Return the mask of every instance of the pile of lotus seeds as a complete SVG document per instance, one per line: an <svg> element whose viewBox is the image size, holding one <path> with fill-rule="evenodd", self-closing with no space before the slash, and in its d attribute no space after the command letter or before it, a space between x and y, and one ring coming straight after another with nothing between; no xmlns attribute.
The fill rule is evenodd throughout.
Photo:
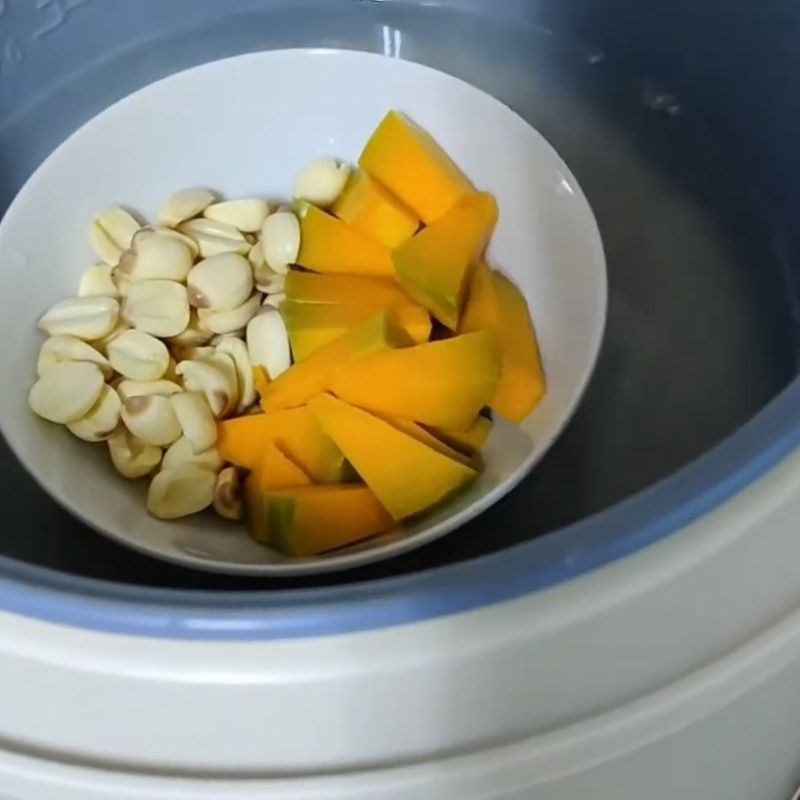
<svg viewBox="0 0 800 800"><path fill-rule="evenodd" d="M300 223L291 209L259 198L221 200L208 189L185 189L171 196L160 210L157 224L143 226L121 206L104 211L92 221L89 239L101 262L89 267L81 277L77 297L62 300L45 312L37 324L49 337L41 348L37 365L38 379L28 394L30 407L39 417L64 426L79 439L107 446L113 466L126 479L152 476L147 495L147 510L156 517L173 520L212 507L225 519L242 518L241 482L234 467L224 465L216 450L217 420L258 411L253 367L263 367L273 380L292 364L287 332L278 309L286 273L300 250ZM309 164L298 177L293 195L325 208L340 194L349 174L347 165L324 157Z"/></svg>

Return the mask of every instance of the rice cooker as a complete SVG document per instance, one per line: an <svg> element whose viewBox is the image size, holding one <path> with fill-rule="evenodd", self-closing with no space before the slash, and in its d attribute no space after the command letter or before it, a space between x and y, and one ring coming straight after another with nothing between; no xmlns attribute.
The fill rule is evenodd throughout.
<svg viewBox="0 0 800 800"><path fill-rule="evenodd" d="M341 800L638 800L786 800L800 782L800 389L797 379L800 186L800 8L772 0L685 0L640 4L614 0L110 0L0 0L0 198L4 209L36 166L73 130L114 101L162 76L216 58L271 48L332 46L371 51L430 65L485 89L525 117L556 147L584 188L603 233L609 269L609 324L599 365L578 415L544 461L517 490L466 527L419 551L355 571L278 581L217 576L184 570L129 552L84 527L52 502L2 447L0 560L0 797L6 800Z"/></svg>

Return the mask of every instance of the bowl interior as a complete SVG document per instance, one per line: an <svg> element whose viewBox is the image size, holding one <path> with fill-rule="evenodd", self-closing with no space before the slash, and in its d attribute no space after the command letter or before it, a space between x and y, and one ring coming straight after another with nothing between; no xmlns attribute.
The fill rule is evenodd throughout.
<svg viewBox="0 0 800 800"><path fill-rule="evenodd" d="M572 414L594 366L602 339L606 306L606 278L603 251L594 217L575 179L547 142L507 106L458 79L413 63L363 53L325 50L288 50L243 55L179 73L135 93L101 113L59 147L24 186L0 225L0 246L5 263L0 279L4 307L0 329L9 345L0 352L0 371L10 385L0 396L0 427L23 464L57 500L97 529L139 550L193 567L250 574L293 574L344 568L387 557L441 536L479 513L513 487L546 451ZM41 313L55 301L75 294L80 273L94 260L87 241L88 222L99 209L120 203L147 220L153 218L162 199L183 186L206 185L231 197L253 194L287 198L297 171L315 155L332 155L354 161L370 132L389 108L401 109L432 133L479 187L496 193L501 216L489 253L490 262L507 273L524 291L535 320L550 390L538 409L519 427L498 423L485 451L486 471L469 491L398 532L336 554L294 562L251 542L244 532L208 514L169 524L153 519L144 511L145 482L124 482L110 466L104 445L86 445L64 430L35 418L27 407L27 391L35 376L36 357L43 338L34 326Z"/></svg>

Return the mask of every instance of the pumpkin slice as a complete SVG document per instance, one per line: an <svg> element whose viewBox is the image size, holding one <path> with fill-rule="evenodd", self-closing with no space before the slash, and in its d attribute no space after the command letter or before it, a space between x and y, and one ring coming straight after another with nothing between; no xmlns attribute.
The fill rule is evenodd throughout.
<svg viewBox="0 0 800 800"><path fill-rule="evenodd" d="M366 235L393 249L413 235L419 227L420 221L416 215L379 183L362 170L353 170L343 191L332 208L332 212L342 220Z"/></svg>
<svg viewBox="0 0 800 800"><path fill-rule="evenodd" d="M337 305L298 303L287 300L281 304L280 309L289 336L292 352L295 362L303 361L321 347L336 339L374 315L374 311L367 307L352 305ZM432 326L430 317L426 309L416 303L392 307L389 312L394 322L407 333L409 338L414 342L420 343L428 340Z"/></svg>
<svg viewBox="0 0 800 800"><path fill-rule="evenodd" d="M368 141L359 159L359 165L370 175L381 183L426 223L431 223L451 209L463 195L473 191L471 183L432 136L401 113L390 111L380 123Z"/></svg>
<svg viewBox="0 0 800 800"><path fill-rule="evenodd" d="M431 433L450 446L466 454L472 454L480 450L488 439L493 427L493 421L485 416L479 414L470 426L462 430L457 430L446 428L431 428Z"/></svg>
<svg viewBox="0 0 800 800"><path fill-rule="evenodd" d="M497 299L492 271L483 260L479 260L474 266L469 279L462 316L458 328L460 332L472 332L483 329L494 330L497 324Z"/></svg>
<svg viewBox="0 0 800 800"><path fill-rule="evenodd" d="M471 267L482 254L496 223L498 214L496 202L489 193L477 193L466 196L438 220L422 230L394 251L393 258L399 282L414 299L426 307L443 324L451 330L457 329Z"/></svg>
<svg viewBox="0 0 800 800"><path fill-rule="evenodd" d="M290 557L309 557L345 546L386 531L393 526L393 521L370 489L362 485L345 486L317 486L272 490L262 494L252 513L264 522L259 524L260 535L267 537L269 543Z"/></svg>
<svg viewBox="0 0 800 800"><path fill-rule="evenodd" d="M397 429L442 454L452 459L467 465L472 464L469 456L452 447L422 426L410 420L390 415L377 415Z"/></svg>
<svg viewBox="0 0 800 800"><path fill-rule="evenodd" d="M295 209L300 221L301 241L296 263L312 271L323 273L375 275L393 278L394 270L390 250L382 244L366 236L339 219L304 201L295 201Z"/></svg>
<svg viewBox="0 0 800 800"><path fill-rule="evenodd" d="M500 373L500 359L493 334L485 330L412 347L375 353L340 366L330 383L330 389L338 397L362 408L411 420L432 426L458 429L470 426L478 413L495 394Z"/></svg>
<svg viewBox="0 0 800 800"><path fill-rule="evenodd" d="M339 366L359 359L368 354L392 348L405 346L411 343L406 333L393 321L388 311L376 314L357 327L348 331L337 339L320 348L303 361L294 365L268 384L261 396L261 407L268 412L303 405L313 396L327 390L334 374Z"/></svg>
<svg viewBox="0 0 800 800"><path fill-rule="evenodd" d="M337 444L357 472L383 505L397 521L429 509L476 478L477 471L408 435L380 418L325 393L311 401L310 407L323 429Z"/></svg>
<svg viewBox="0 0 800 800"><path fill-rule="evenodd" d="M251 534L255 540L267 544L269 540L269 517L263 513L262 496L271 490L279 490L311 485L311 480L305 472L285 455L274 442L268 442L264 447L261 461L245 480L245 501L249 526Z"/></svg>
<svg viewBox="0 0 800 800"><path fill-rule="evenodd" d="M376 312L397 305L413 304L413 300L399 285L393 278L344 275L330 275L292 270L286 276L284 292L288 301L300 303L340 305L355 305L372 309Z"/></svg>
<svg viewBox="0 0 800 800"><path fill-rule="evenodd" d="M307 407L301 407L276 412L248 415L218 422L217 448L221 458L241 468L255 470L259 467L270 445L276 445L305 472L318 483L337 483L347 479L350 474L343 455L328 436L324 434Z"/></svg>
<svg viewBox="0 0 800 800"><path fill-rule="evenodd" d="M490 407L510 422L520 422L539 404L546 390L546 381L534 328L526 300L518 288L506 277L489 269L485 264L478 264L471 278L468 298L460 327L462 331L490 330L495 334L500 351L501 363L500 379L495 393L489 402Z"/></svg>

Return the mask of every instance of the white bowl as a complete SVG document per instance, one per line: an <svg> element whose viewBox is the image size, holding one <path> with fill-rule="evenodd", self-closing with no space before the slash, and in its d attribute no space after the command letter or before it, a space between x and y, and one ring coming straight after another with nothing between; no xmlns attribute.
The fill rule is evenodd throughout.
<svg viewBox="0 0 800 800"><path fill-rule="evenodd" d="M607 290L604 253L594 216L576 180L544 138L504 104L458 79L417 64L359 52L328 50L288 50L251 54L212 63L171 76L116 103L77 131L48 158L22 189L0 224L1 256L0 373L6 386L0 394L0 428L22 463L56 500L97 530L134 549L190 567L241 574L280 575L320 572L358 566L414 548L452 531L500 499L525 476L553 442L574 411L596 362L605 324ZM53 302L76 293L80 274L94 259L87 241L88 223L97 210L123 203L152 219L165 196L184 186L205 185L232 197L248 195L288 196L297 171L319 154L355 160L371 131L390 108L402 110L431 132L477 185L496 194L501 216L489 253L489 261L506 272L526 294L538 333L549 385L544 401L520 427L498 422L485 450L486 471L468 491L399 531L337 553L304 560L290 560L251 541L243 530L209 514L167 523L148 516L144 506L146 482L126 482L111 467L105 445L89 445L31 414L26 401L42 339L35 321Z"/></svg>

